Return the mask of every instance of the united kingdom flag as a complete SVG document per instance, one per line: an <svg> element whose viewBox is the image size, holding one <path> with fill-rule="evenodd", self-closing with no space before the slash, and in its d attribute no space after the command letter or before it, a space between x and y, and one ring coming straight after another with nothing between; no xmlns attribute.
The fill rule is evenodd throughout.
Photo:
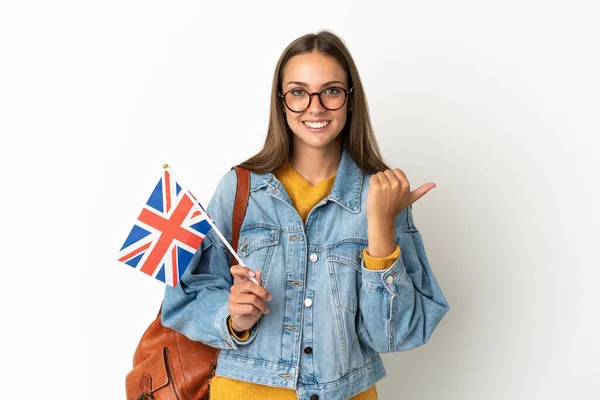
<svg viewBox="0 0 600 400"><path fill-rule="evenodd" d="M164 174L156 186L138 217L132 229L119 252L118 260L151 276L173 287L177 285L181 277L204 238L211 228L207 215L193 196L178 183L168 167L165 167Z"/></svg>

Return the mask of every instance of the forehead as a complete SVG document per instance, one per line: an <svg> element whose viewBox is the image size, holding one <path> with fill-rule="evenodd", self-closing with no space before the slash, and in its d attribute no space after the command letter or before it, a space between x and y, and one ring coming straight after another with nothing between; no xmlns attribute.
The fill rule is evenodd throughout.
<svg viewBox="0 0 600 400"><path fill-rule="evenodd" d="M317 53L309 53L297 55L289 59L283 71L283 86L287 85L288 82L293 81L303 82L311 86L319 86L323 83L331 81L337 81L346 82L346 75L343 69L340 65L333 57Z"/></svg>

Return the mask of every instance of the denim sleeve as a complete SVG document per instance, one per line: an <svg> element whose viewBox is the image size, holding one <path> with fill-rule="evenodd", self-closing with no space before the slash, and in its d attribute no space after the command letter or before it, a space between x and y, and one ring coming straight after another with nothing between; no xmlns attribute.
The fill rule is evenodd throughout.
<svg viewBox="0 0 600 400"><path fill-rule="evenodd" d="M425 252L422 237L412 222L412 211L410 207L399 214L396 221L396 242L401 250L401 256L386 270L372 270L365 268L363 259L362 274L362 284L359 296L361 318L363 326L359 327L360 340L378 352L382 353L408 350L426 343L443 317L449 310L448 304L434 276Z"/></svg>
<svg viewBox="0 0 600 400"><path fill-rule="evenodd" d="M237 345L251 343L256 335L256 326L252 329L248 340L242 342L232 337L227 326L227 319L229 315L228 302L232 280L230 269L231 254L212 229L206 236L176 287L166 286L162 310L162 324L183 334L192 340L200 341L210 346L225 349L237 349ZM231 240L231 223L236 184L236 171L229 171L219 183L206 210L224 237Z"/></svg>

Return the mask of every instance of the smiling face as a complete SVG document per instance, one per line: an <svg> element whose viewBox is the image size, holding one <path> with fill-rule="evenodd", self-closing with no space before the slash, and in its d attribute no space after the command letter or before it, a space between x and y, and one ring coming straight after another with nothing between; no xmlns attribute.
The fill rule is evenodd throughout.
<svg viewBox="0 0 600 400"><path fill-rule="evenodd" d="M348 101L339 109L333 111L326 109L320 101L318 95L313 95L309 108L302 112L293 112L284 107L287 123L294 135L293 140L294 152L304 147L325 149L341 145L341 132L346 123L348 110ZM297 55L289 59L283 71L281 93L286 93L292 90L303 90L309 93L321 92L322 90L335 87L349 90L346 74L337 61L332 57L315 52ZM322 94L324 98L329 95L340 95L333 89Z"/></svg>

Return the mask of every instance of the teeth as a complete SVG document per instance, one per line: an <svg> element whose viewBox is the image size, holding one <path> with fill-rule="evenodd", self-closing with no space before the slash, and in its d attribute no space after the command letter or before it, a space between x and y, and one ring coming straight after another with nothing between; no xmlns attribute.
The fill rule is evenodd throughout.
<svg viewBox="0 0 600 400"><path fill-rule="evenodd" d="M317 129L322 128L328 125L329 123L329 121L318 122L314 122L304 121L304 124L310 128Z"/></svg>

